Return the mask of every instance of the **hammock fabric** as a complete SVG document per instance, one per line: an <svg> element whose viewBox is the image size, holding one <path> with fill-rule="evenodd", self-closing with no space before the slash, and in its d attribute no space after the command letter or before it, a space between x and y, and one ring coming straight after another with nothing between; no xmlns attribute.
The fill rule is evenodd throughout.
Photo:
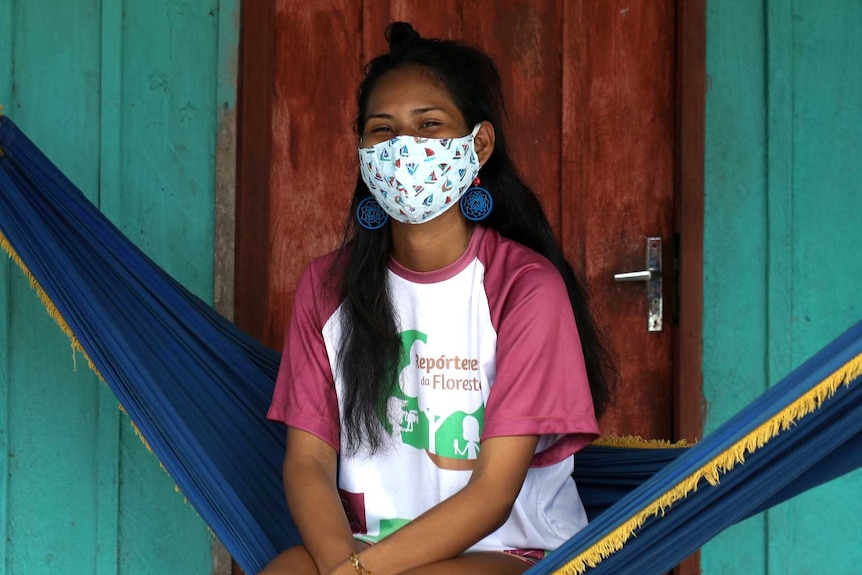
<svg viewBox="0 0 862 575"><path fill-rule="evenodd" d="M0 243L28 277L52 316L118 398L146 442L190 502L247 573L256 573L280 550L300 541L282 496L281 474L285 429L265 420L280 356L237 329L167 275L121 234L7 117L0 117ZM662 574L726 527L805 490L862 466L862 325L861 321L694 447L681 448L635 440L601 440L577 454L575 477L591 518L590 525L528 572L532 574Z"/></svg>

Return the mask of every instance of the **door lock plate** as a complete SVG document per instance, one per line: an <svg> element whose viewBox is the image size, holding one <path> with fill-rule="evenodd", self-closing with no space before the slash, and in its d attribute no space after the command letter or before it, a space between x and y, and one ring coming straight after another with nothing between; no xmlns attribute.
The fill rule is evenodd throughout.
<svg viewBox="0 0 862 575"><path fill-rule="evenodd" d="M614 279L618 282L646 282L647 316L647 327L649 332L661 332L663 328L662 266L662 237L652 237L646 237L646 269L640 271L615 274Z"/></svg>

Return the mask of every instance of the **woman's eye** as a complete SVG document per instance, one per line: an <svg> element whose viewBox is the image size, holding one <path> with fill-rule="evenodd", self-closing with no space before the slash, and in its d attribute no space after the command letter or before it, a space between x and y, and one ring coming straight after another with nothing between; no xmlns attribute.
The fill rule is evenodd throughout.
<svg viewBox="0 0 862 575"><path fill-rule="evenodd" d="M420 125L420 129L423 129L433 127L440 125L440 122L431 120L432 121L428 121L424 122Z"/></svg>
<svg viewBox="0 0 862 575"><path fill-rule="evenodd" d="M390 131L390 127L383 125L373 127L370 131L370 133L381 133Z"/></svg>

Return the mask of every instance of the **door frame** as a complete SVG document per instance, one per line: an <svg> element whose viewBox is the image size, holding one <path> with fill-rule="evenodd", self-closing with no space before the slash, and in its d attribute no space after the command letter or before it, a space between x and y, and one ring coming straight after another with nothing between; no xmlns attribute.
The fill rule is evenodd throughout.
<svg viewBox="0 0 862 575"><path fill-rule="evenodd" d="M677 278L674 298L676 319L673 348L673 439L699 440L702 436L705 410L702 389L703 247L705 97L706 87L705 45L706 41L706 0L676 0L676 110L674 208ZM237 159L235 283L234 317L238 326L259 339L263 338L268 297L269 201L269 167L272 147L271 128L274 87L276 0L241 0L241 18L237 113ZM700 574L699 553L680 564L678 575Z"/></svg>
<svg viewBox="0 0 862 575"><path fill-rule="evenodd" d="M674 439L699 440L703 432L704 410L702 387L703 246L705 97L706 81L705 58L706 26L706 0L677 0L677 88L676 92L677 108L675 187L675 227L678 235L677 266L677 321L674 346Z"/></svg>
<svg viewBox="0 0 862 575"><path fill-rule="evenodd" d="M702 438L705 414L702 380L703 260L705 99L707 83L706 70L706 0L676 0L677 33L676 44L676 100L675 177L674 220L677 237L677 283L676 306L678 321L674 334L673 383L674 438L693 442ZM676 575L700 575L700 550L681 562L675 570Z"/></svg>

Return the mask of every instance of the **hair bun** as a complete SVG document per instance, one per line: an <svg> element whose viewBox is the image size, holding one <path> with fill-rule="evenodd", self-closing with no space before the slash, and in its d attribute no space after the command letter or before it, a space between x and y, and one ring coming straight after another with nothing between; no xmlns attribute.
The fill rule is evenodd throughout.
<svg viewBox="0 0 862 575"><path fill-rule="evenodd" d="M416 41L422 39L420 35L408 22L395 22L390 24L387 28L385 36L388 43L390 52L399 50Z"/></svg>

